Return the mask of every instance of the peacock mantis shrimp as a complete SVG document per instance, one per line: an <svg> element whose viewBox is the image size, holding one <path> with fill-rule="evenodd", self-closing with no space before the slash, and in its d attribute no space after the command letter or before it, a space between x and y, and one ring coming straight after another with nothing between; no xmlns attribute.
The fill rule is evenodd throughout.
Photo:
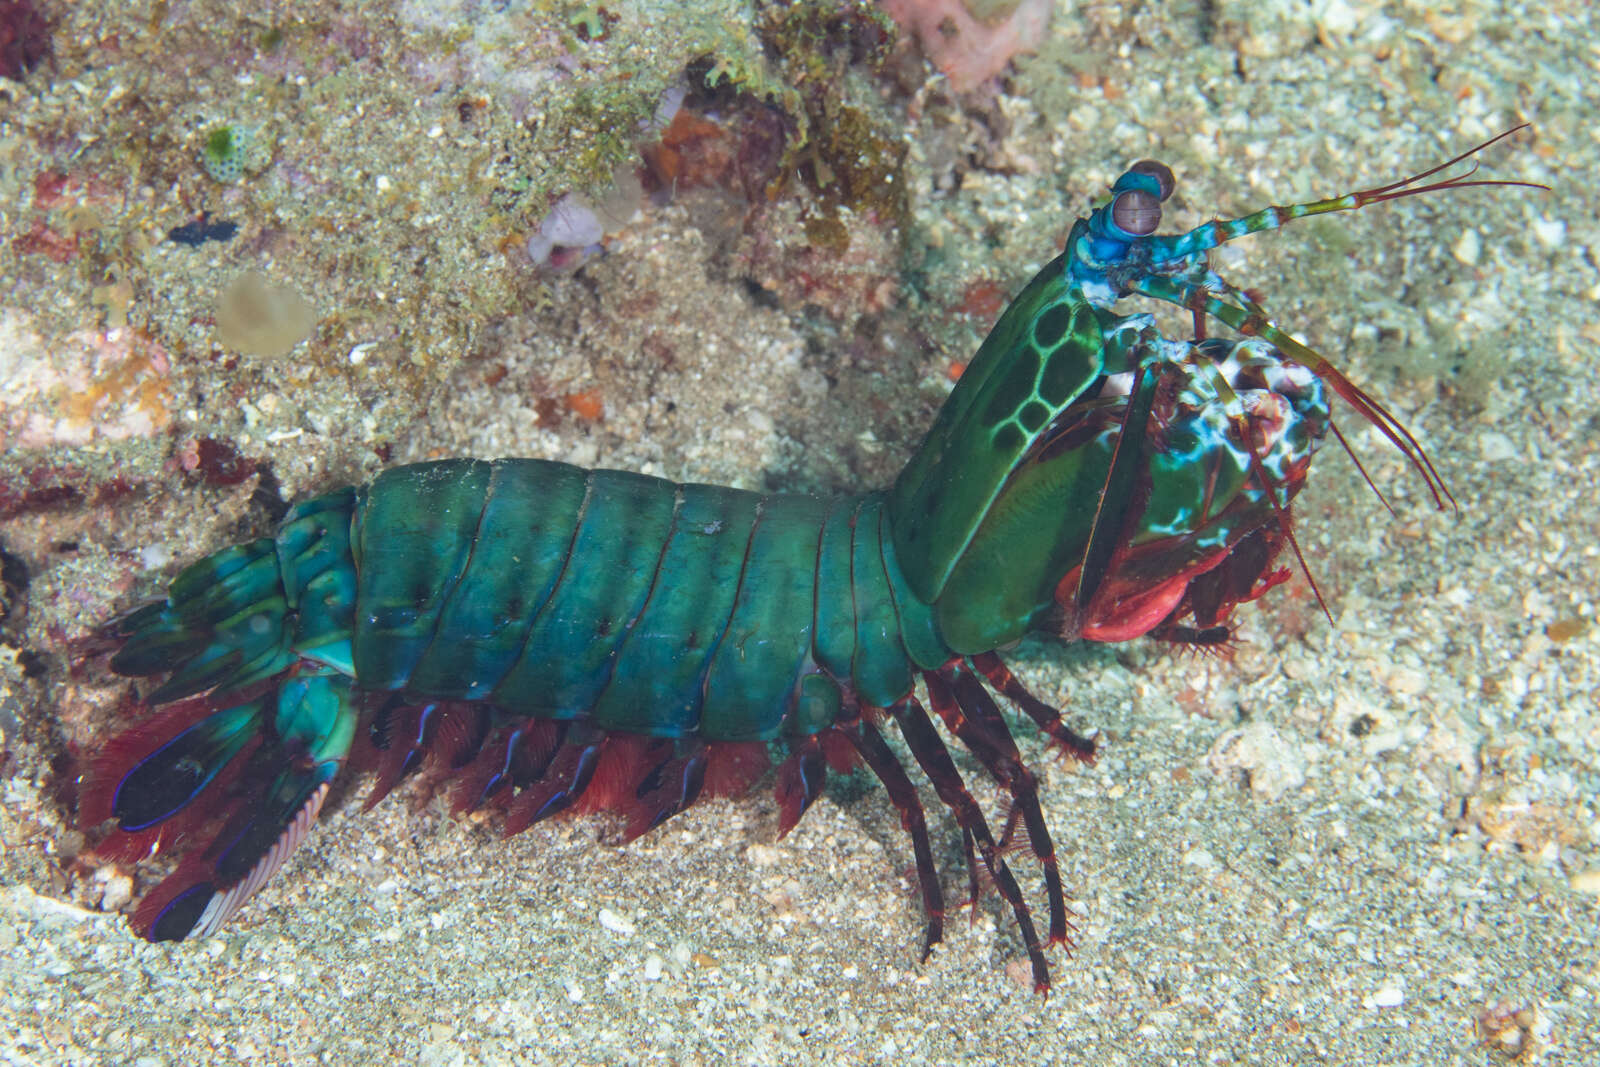
<svg viewBox="0 0 1600 1067"><path fill-rule="evenodd" d="M141 936L167 941L217 932L308 835L335 778L362 767L377 772L369 806L413 772L452 782L454 810L497 806L509 834L565 810L612 810L631 840L706 796L741 792L774 762L781 835L793 827L835 772L865 764L883 783L911 840L926 919L924 953L941 939L946 908L925 808L905 764L884 737L889 722L959 828L973 882L984 871L1015 917L1038 991L1049 987L1045 947L1070 943L1072 925L1037 783L994 696L1005 697L1070 757L1092 761L1096 745L1020 684L996 654L1031 632L1102 642L1149 636L1204 646L1227 640L1231 611L1286 579L1291 507L1332 424L1331 393L1346 401L1405 454L1442 508L1450 496L1411 433L1332 364L1271 322L1256 302L1209 267L1208 250L1298 218L1434 191L1525 183L1435 176L1516 131L1510 131L1444 164L1390 185L1158 235L1174 175L1160 162L1136 162L1006 309L891 488L836 498L751 492L529 459L457 459L392 468L367 485L334 489L294 506L272 533L189 564L159 600L109 622L100 635L117 674L166 677L138 703L162 709L101 745L81 783L80 822L115 824L96 851L131 862L162 848L183 858L132 914ZM933 722L938 719L1010 798L1005 828L994 833ZM1019 827L1044 874L1043 935L1004 849ZM1163 337L1152 314L1120 310L1135 295L1190 310L1194 338ZM1208 319L1241 335L1235 341L1205 336Z"/></svg>

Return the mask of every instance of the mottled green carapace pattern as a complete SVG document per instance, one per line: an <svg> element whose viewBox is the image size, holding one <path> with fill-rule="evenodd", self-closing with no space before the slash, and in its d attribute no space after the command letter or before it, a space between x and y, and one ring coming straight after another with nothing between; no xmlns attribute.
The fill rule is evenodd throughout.
<svg viewBox="0 0 1600 1067"><path fill-rule="evenodd" d="M965 371L922 445L901 473L890 496L897 546L913 589L927 601L937 598L1018 463L1063 410L1107 370L1106 333L1117 317L1102 314L1069 287L1064 255L1046 265L1007 309Z"/></svg>

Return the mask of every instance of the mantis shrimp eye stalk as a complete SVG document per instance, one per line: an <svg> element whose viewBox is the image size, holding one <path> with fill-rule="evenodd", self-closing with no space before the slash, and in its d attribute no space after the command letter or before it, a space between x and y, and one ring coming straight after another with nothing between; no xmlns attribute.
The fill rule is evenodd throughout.
<svg viewBox="0 0 1600 1067"><path fill-rule="evenodd" d="M1138 161L1113 184L1111 201L1077 224L1068 242L1066 271L1091 303L1106 309L1130 294L1145 295L1182 307L1194 315L1196 341L1204 344L1206 316L1217 319L1240 334L1267 342L1280 360L1307 368L1383 434L1421 475L1438 509L1459 508L1433 463L1413 434L1384 406L1350 380L1336 365L1273 323L1256 300L1209 268L1208 251L1241 236L1276 228L1293 219L1359 208L1415 195L1480 187L1522 187L1546 190L1547 186L1519 180L1475 178L1481 164L1471 157L1528 127L1523 123L1444 162L1397 181L1317 201L1266 208L1235 219L1213 220L1182 234L1157 236L1162 202L1170 196L1175 184L1170 168L1154 160ZM1289 523L1287 504L1299 484L1281 482L1269 468L1270 443L1260 440L1251 412L1254 400L1232 404L1233 441L1245 444L1256 491L1276 512L1280 543L1286 540L1300 557ZM1091 632L1099 627L1087 605L1104 576L1110 534L1097 526L1077 592L1076 609ZM1325 419L1317 432L1332 431L1385 507L1389 506L1330 419ZM1470 158L1472 162L1462 174L1435 177ZM1225 400L1233 384L1224 375L1216 383ZM1319 603L1328 610L1309 572L1305 571Z"/></svg>
<svg viewBox="0 0 1600 1067"><path fill-rule="evenodd" d="M1149 236L1159 228L1162 216L1161 204L1170 197L1175 187L1175 179L1171 170L1163 163L1153 160L1143 160L1133 165L1113 190L1116 194L1111 206L1111 218L1116 230L1133 237Z"/></svg>
<svg viewBox="0 0 1600 1067"><path fill-rule="evenodd" d="M1169 166L1151 158L1134 163L1129 169L1129 173L1144 175L1154 178L1157 184L1159 199L1163 202L1170 198L1175 188L1175 177Z"/></svg>
<svg viewBox="0 0 1600 1067"><path fill-rule="evenodd" d="M1151 234L1160 226L1161 210L1159 197L1144 190L1134 189L1118 195L1113 205L1113 219L1118 229L1135 236L1145 236Z"/></svg>
<svg viewBox="0 0 1600 1067"><path fill-rule="evenodd" d="M1290 220L1327 213L1357 210L1369 205L1418 195L1480 187L1523 187L1548 191L1547 185L1520 180L1475 178L1481 164L1474 159L1464 173L1441 178L1434 177L1529 127L1522 123L1442 163L1395 182L1316 201L1283 206L1271 206L1238 218L1213 220L1184 233L1164 236L1137 232L1146 221L1142 200L1127 204L1125 188L1157 189L1162 199L1171 194L1171 170L1150 159L1134 164L1113 186L1114 199L1077 227L1069 241L1069 270L1091 300L1106 306L1133 293L1148 296L1189 309L1195 314L1197 337L1204 337L1203 317L1210 316L1246 336L1258 336L1272 344L1284 357L1311 369L1395 445L1422 477L1439 509L1457 506L1434 465L1411 432L1386 408L1347 378L1334 364L1274 324L1257 302L1209 268L1207 251L1245 235L1278 228Z"/></svg>

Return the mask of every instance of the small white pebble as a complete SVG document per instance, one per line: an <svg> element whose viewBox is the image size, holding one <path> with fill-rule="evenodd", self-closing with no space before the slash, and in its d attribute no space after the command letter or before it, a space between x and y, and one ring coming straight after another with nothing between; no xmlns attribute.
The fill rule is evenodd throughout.
<svg viewBox="0 0 1600 1067"><path fill-rule="evenodd" d="M565 986L568 999L574 1003L580 1002L584 996L584 992L583 987L576 982L569 980Z"/></svg>
<svg viewBox="0 0 1600 1067"><path fill-rule="evenodd" d="M1532 222L1532 231L1539 244L1548 250L1554 250L1564 243L1567 229L1565 221L1542 216Z"/></svg>
<svg viewBox="0 0 1600 1067"><path fill-rule="evenodd" d="M1359 24L1361 17L1356 10L1342 0L1328 0L1322 7L1317 20L1320 29L1330 34L1347 35L1353 32Z"/></svg>
<svg viewBox="0 0 1600 1067"><path fill-rule="evenodd" d="M392 186L391 179L386 175L381 174L376 177L375 182L376 187L379 192L386 192L390 190Z"/></svg>
<svg viewBox="0 0 1600 1067"><path fill-rule="evenodd" d="M104 881L104 888L100 904L101 909L105 911L117 911L133 899L133 882L129 875L114 871Z"/></svg>
<svg viewBox="0 0 1600 1067"><path fill-rule="evenodd" d="M1365 999L1366 1006L1370 1008L1383 1008L1400 1006L1405 1000L1404 991L1397 987L1389 986L1381 989Z"/></svg>
<svg viewBox="0 0 1600 1067"><path fill-rule="evenodd" d="M636 932L635 924L626 918L612 911L608 908L602 907L598 914L598 920L601 926L614 933L625 936L630 936Z"/></svg>
<svg viewBox="0 0 1600 1067"><path fill-rule="evenodd" d="M1478 261L1482 246L1481 237L1475 229L1469 228L1464 230L1452 247L1452 254L1460 262L1466 265L1475 265Z"/></svg>
<svg viewBox="0 0 1600 1067"><path fill-rule="evenodd" d="M1516 446L1510 437L1502 432L1490 430L1479 434L1480 453L1485 461L1492 462L1504 461L1515 458L1518 454Z"/></svg>
<svg viewBox="0 0 1600 1067"><path fill-rule="evenodd" d="M662 977L664 963L663 958L652 952L646 957L643 967L643 975L646 980L655 981Z"/></svg>
<svg viewBox="0 0 1600 1067"><path fill-rule="evenodd" d="M1417 695L1427 688L1428 680L1426 675L1413 669L1396 665L1386 675L1383 680L1387 688L1392 692L1405 695Z"/></svg>
<svg viewBox="0 0 1600 1067"><path fill-rule="evenodd" d="M761 843L756 843L749 846L746 851L746 859L753 865L759 867L768 867L776 865L783 861L783 851L773 846Z"/></svg>

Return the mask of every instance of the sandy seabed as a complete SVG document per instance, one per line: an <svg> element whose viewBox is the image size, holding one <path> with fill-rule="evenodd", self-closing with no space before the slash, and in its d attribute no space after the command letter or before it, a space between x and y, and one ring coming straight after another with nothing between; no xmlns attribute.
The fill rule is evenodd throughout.
<svg viewBox="0 0 1600 1067"><path fill-rule="evenodd" d="M91 723L60 644L248 524L254 482L30 511L0 522L0 544L29 566L26 625L0 653L0 722L9 752L0 811L0 1059L21 1064L353 1063L1340 1063L1600 1063L1600 626L1600 453L1597 92L1597 30L1589 5L1347 3L1236 18L1220 3L1123 16L1116 4L1062 4L1047 42L986 103L1009 120L987 152L1010 160L935 194L940 131L910 118L913 223L950 251L923 286L952 295L981 275L1013 292L1123 165L1144 155L1167 159L1180 176L1173 225L1384 183L1526 121L1533 130L1489 152L1485 174L1552 186L1459 191L1291 227L1219 253L1218 268L1395 410L1431 453L1461 510L1439 514L1401 458L1348 413L1342 423L1398 514L1387 516L1346 458L1328 450L1296 507L1300 540L1334 617L1322 618L1301 580L1242 611L1239 648L1225 661L1144 644L1076 650L1031 641L1008 656L1028 684L1106 742L1092 769L1058 764L1027 736L1079 929L1074 953L1053 952L1051 996L1033 995L1013 922L992 896L952 918L945 942L922 964L910 848L882 791L839 782L782 842L769 794L704 804L623 850L598 843L596 822L544 824L504 843L491 825L391 801L366 815L348 798L226 932L205 942L150 946L126 930L127 869L83 867L57 768ZM171 469L171 443L222 429L253 456L273 447L287 492L366 476L387 456L529 454L758 487L835 489L894 466L915 441L875 433L863 395L932 411L944 367L982 327L935 331L936 344L831 362L824 332L750 297L719 263L692 210L673 204L625 226L591 267L548 282L539 320L501 311L479 331L502 339L502 376L537 372L605 393L605 426L533 418L534 405L468 362L449 393L375 424L281 369L241 379L181 336L210 273L282 256L268 239L153 268L127 308L175 363L164 429L132 419L122 436L73 439L58 389L11 396L4 474L118 462L146 477ZM51 131L94 128L109 79L153 93L176 56L128 45L152 13L121 4L67 18L58 58L0 105L0 169L8 197L71 154ZM70 373L62 337L91 362L117 300L116 278L19 266L27 212L7 209L0 366L9 386ZM401 171L433 104L340 139L370 77L282 103L304 156L325 155L367 177ZM376 50L424 31L410 5L356 4ZM287 196L275 215L316 227L317 200ZM327 236L384 259L383 229ZM668 369L639 370L650 336L679 353ZM943 822L937 836L952 893L959 842ZM213 115L251 70L216 73ZM557 336L538 325L581 321L591 308L617 317ZM438 238L439 271L510 269L455 263L448 234ZM1041 895L1030 861L1017 857L1028 892Z"/></svg>

